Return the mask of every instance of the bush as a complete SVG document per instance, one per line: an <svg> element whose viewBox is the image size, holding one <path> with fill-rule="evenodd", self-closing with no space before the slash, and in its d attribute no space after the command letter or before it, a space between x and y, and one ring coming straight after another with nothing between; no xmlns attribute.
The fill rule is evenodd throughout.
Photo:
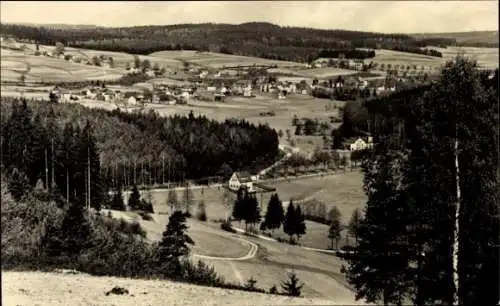
<svg viewBox="0 0 500 306"><path fill-rule="evenodd" d="M147 212L141 211L137 213L142 217L143 220L148 221L154 221L153 217L149 214Z"/></svg>
<svg viewBox="0 0 500 306"><path fill-rule="evenodd" d="M274 285L269 289L269 293L272 294L277 294L278 292L276 285Z"/></svg>
<svg viewBox="0 0 500 306"><path fill-rule="evenodd" d="M233 233L236 233L236 230L233 229L230 222L229 221L225 221L221 223L220 228L225 231Z"/></svg>

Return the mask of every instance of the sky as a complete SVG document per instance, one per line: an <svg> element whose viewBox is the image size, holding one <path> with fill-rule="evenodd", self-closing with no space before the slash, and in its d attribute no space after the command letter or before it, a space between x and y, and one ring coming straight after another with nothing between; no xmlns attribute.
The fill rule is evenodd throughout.
<svg viewBox="0 0 500 306"><path fill-rule="evenodd" d="M186 23L202 23L207 22L236 24L253 21L269 22L283 26L296 26L326 29L339 29L391 33L420 33L494 30L498 31L498 2L494 1L268 1L217 1L197 2L193 1L177 2L158 2L124 1L120 2L90 1L1 1L1 23L71 24L109 26L164 25Z"/></svg>

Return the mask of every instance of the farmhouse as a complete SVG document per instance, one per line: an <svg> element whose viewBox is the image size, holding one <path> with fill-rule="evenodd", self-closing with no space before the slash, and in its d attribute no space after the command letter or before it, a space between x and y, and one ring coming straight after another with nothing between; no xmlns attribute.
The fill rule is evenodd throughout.
<svg viewBox="0 0 500 306"><path fill-rule="evenodd" d="M229 189L234 191L238 191L241 186L245 186L249 192L253 192L255 191L253 187L253 181L257 179L257 177L252 177L249 173L245 172L234 172L229 181Z"/></svg>
<svg viewBox="0 0 500 306"><path fill-rule="evenodd" d="M349 146L350 151L357 151L364 150L373 146L373 141L372 137L368 137L366 141L361 138L357 138L354 142L352 142Z"/></svg>

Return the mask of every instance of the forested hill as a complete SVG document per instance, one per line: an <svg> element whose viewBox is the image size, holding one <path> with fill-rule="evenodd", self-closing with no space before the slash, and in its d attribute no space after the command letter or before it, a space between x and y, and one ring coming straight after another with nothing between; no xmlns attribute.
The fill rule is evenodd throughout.
<svg viewBox="0 0 500 306"><path fill-rule="evenodd" d="M141 54L147 54L161 50L184 49L218 52L275 59L305 62L315 57L316 53L322 50L364 48L382 48L387 49L402 48L411 50L430 45L450 45L456 42L452 39L431 38L417 39L409 35L365 32L341 30L324 30L308 28L290 27L282 27L269 23L251 22L237 25L208 23L200 24L186 24L159 26L140 26L115 28L97 27L93 28L85 27L76 28L72 27L47 27L23 25L5 24L0 25L0 34L38 42L42 44L54 44L59 41L68 46Z"/></svg>
<svg viewBox="0 0 500 306"><path fill-rule="evenodd" d="M499 35L498 31L470 31L472 32L431 33L411 34L417 39L449 38L456 41L456 45L460 46L479 47L499 47Z"/></svg>

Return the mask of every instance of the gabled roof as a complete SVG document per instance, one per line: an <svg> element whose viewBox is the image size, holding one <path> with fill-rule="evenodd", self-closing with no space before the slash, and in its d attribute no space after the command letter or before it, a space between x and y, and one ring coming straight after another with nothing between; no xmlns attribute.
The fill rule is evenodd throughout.
<svg viewBox="0 0 500 306"><path fill-rule="evenodd" d="M243 171L245 172L236 172L234 173L239 181L242 183L249 182L251 181L251 174L247 172Z"/></svg>

